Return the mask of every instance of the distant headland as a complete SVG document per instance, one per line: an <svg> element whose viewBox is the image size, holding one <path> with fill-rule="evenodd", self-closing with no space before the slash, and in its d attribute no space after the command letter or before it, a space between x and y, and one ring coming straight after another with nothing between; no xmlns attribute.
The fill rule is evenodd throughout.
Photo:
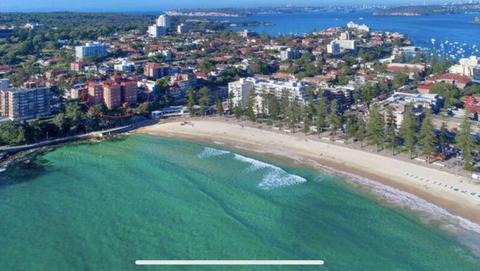
<svg viewBox="0 0 480 271"><path fill-rule="evenodd" d="M403 6L384 9L378 9L374 11L374 15L381 16L422 16L437 15L460 14L467 13L480 12L480 4L476 3L470 4L464 4L442 5L431 5Z"/></svg>

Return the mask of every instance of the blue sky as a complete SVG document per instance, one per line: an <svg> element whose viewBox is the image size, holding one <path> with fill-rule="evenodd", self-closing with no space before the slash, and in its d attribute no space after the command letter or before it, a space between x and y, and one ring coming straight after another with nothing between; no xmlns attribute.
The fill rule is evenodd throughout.
<svg viewBox="0 0 480 271"><path fill-rule="evenodd" d="M215 0L139 0L0 0L0 11L85 11L140 11L153 10L157 11L165 9L180 8L191 8L232 7L274 6L291 4L294 5L312 5L351 4L370 3L381 4L410 4L414 3L418 4L439 2L436 0L417 1L413 0L388 0L384 1L366 0L291 0Z"/></svg>

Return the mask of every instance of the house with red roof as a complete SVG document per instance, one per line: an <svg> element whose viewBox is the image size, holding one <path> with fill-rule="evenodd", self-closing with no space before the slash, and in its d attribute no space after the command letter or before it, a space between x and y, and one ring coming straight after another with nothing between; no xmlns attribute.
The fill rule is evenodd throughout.
<svg viewBox="0 0 480 271"><path fill-rule="evenodd" d="M424 65L418 64L398 63L392 63L387 65L387 71L394 72L398 72L417 73L423 73L426 71L426 67Z"/></svg>
<svg viewBox="0 0 480 271"><path fill-rule="evenodd" d="M10 66L6 65L0 65L0 75L9 73L11 70Z"/></svg>
<svg viewBox="0 0 480 271"><path fill-rule="evenodd" d="M430 83L432 82L428 83L425 83L417 85L417 91L422 94L426 94L430 93L430 89L433 87L434 83Z"/></svg>
<svg viewBox="0 0 480 271"><path fill-rule="evenodd" d="M464 75L458 74L449 73L445 73L443 74L434 74L429 76L426 80L427 83L437 83L442 82L453 85L454 86L460 89L462 89L469 85L472 81L470 77Z"/></svg>
<svg viewBox="0 0 480 271"><path fill-rule="evenodd" d="M469 109L467 110L471 113L477 114L475 113L480 113L480 96L469 96L465 98L464 103L465 109Z"/></svg>

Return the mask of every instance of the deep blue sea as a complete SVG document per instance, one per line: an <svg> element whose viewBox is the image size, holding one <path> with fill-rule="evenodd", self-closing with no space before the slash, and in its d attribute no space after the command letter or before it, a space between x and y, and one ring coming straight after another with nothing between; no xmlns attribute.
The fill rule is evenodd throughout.
<svg viewBox="0 0 480 271"><path fill-rule="evenodd" d="M386 31L397 31L408 35L415 45L426 48L435 49L440 53L444 54L453 58L465 57L474 54L479 55L480 37L480 24L474 24L474 18L480 14L465 14L430 16L404 17L398 16L374 16L371 12L365 11L348 13L346 12L327 12L305 13L281 14L271 14L257 15L248 17L226 18L221 18L232 22L241 21L251 21L272 22L273 26L248 27L248 29L261 33L267 33L271 35L302 35L314 31L322 30L330 27L341 26L345 26L348 22L353 21L360 24L366 24L370 26L373 31L377 30Z"/></svg>

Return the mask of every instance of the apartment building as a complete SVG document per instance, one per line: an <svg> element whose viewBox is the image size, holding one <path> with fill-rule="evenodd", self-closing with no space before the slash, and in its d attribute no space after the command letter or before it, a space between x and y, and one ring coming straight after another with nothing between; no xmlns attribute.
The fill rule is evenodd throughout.
<svg viewBox="0 0 480 271"><path fill-rule="evenodd" d="M280 99L284 93L287 92L291 100L296 100L301 103L305 103L305 85L301 82L294 80L281 81L273 80L261 80L254 78L243 78L238 81L229 83L228 88L228 92L234 96L233 103L242 107L246 107L248 103L248 98L253 90L255 94L255 98L256 108L262 108L264 103L263 98L263 94L272 94Z"/></svg>
<svg viewBox="0 0 480 271"><path fill-rule="evenodd" d="M50 88L46 87L35 87L33 88L12 88L0 89L0 116L8 118L11 120L22 121L50 115L51 111L50 105L51 97Z"/></svg>
<svg viewBox="0 0 480 271"><path fill-rule="evenodd" d="M121 89L121 85L113 81L108 80L103 82L102 81L104 103L107 108L111 110L112 109L120 107L122 103L121 99L122 95Z"/></svg>
<svg viewBox="0 0 480 271"><path fill-rule="evenodd" d="M111 79L103 81L93 81L89 82L88 87L88 100L90 104L104 104L109 110L114 109L119 107L125 104L131 105L137 103L138 92L137 81L129 79L114 76Z"/></svg>
<svg viewBox="0 0 480 271"><path fill-rule="evenodd" d="M76 46L75 48L75 52L76 58L81 60L87 58L106 57L108 54L106 45L96 42L92 42L94 43L86 43L86 45L82 46Z"/></svg>
<svg viewBox="0 0 480 271"><path fill-rule="evenodd" d="M144 75L148 78L154 80L156 80L164 76L165 76L169 75L170 71L170 67L167 65L163 65L155 63L146 63L144 66Z"/></svg>

